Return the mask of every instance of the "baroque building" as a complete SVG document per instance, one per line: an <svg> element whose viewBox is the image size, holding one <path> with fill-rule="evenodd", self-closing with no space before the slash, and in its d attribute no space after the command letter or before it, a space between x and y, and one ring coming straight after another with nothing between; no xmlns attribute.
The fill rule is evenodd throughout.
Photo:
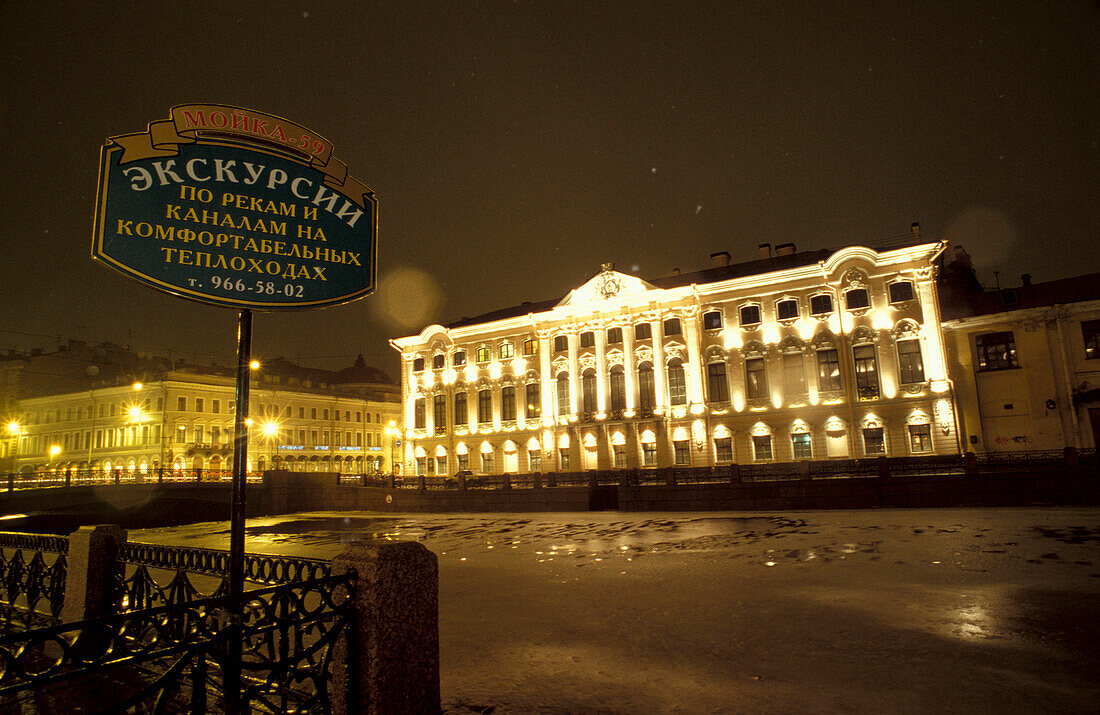
<svg viewBox="0 0 1100 715"><path fill-rule="evenodd" d="M431 324L416 335L390 341L401 357L405 469L427 475L567 471L959 453L958 435L940 328L935 261L946 245L920 241L918 227L905 246L881 250L858 246L798 253L792 244L761 246L761 259L730 266L728 253L713 254L711 269L648 281L613 270L612 264L561 299L521 305L443 326Z"/></svg>
<svg viewBox="0 0 1100 715"><path fill-rule="evenodd" d="M46 355L35 354L8 361L7 374L25 374L16 410L6 413L0 444L0 465L13 472L85 470L148 474L160 469L220 472L231 470L235 414L235 369L189 365L109 346L91 348L75 342L66 349ZM383 473L392 469L393 430L386 427L400 418L397 388L386 374L365 365L360 357L354 366L337 371L306 368L278 358L265 363L255 371L250 388L248 469L284 468L299 471L340 471L346 473Z"/></svg>

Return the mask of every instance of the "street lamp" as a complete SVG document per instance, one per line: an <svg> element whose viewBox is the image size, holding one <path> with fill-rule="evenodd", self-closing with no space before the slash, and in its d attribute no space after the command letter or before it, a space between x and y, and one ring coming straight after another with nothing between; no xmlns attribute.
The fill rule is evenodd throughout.
<svg viewBox="0 0 1100 715"><path fill-rule="evenodd" d="M271 461L272 467L274 469L277 455L278 441L280 435L281 425L277 420L267 419L261 424L261 431L264 437L271 446Z"/></svg>
<svg viewBox="0 0 1100 715"><path fill-rule="evenodd" d="M11 471L14 472L17 465L17 460L19 443L19 439L23 432L22 425L16 420L10 420L6 426L6 430L12 440L13 444L11 451Z"/></svg>
<svg viewBox="0 0 1100 715"><path fill-rule="evenodd" d="M385 434L389 437L390 443L391 471L391 476L396 476L396 462L395 458L396 452L396 440L398 435L400 435L400 430L395 426L395 422L391 420L385 428Z"/></svg>

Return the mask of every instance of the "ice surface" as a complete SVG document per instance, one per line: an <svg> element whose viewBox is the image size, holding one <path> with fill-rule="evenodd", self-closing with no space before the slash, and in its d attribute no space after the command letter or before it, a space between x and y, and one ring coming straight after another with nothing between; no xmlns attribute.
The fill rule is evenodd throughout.
<svg viewBox="0 0 1100 715"><path fill-rule="evenodd" d="M825 511L776 513L709 513L427 514L315 513L248 520L248 551L330 558L351 538L378 537L420 540L439 556L442 692L448 712L626 713L951 712L1095 712L1100 664L1097 626L1100 610L1100 509L1070 508ZM217 523L131 532L131 540L220 548L228 546L228 525Z"/></svg>

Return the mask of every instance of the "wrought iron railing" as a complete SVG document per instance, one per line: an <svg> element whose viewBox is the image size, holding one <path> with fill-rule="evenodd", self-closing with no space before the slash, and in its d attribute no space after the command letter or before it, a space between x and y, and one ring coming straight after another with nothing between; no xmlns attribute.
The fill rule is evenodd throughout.
<svg viewBox="0 0 1100 715"><path fill-rule="evenodd" d="M46 712L83 711L142 712L216 712L221 710L223 673L229 648L242 649L242 699L245 712L332 712L334 684L346 689L351 675L336 657L352 630L355 574L349 573L249 591L240 630L227 616L228 598L210 598L144 609L93 620L0 636L0 709Z"/></svg>
<svg viewBox="0 0 1100 715"><path fill-rule="evenodd" d="M3 590L0 602L0 628L30 628L55 621L64 603L68 541L65 537L4 532L0 534L0 586Z"/></svg>

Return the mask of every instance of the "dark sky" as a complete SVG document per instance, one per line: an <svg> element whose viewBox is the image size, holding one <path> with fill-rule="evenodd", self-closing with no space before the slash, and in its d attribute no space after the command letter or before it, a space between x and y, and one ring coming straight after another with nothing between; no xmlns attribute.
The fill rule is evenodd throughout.
<svg viewBox="0 0 1100 715"><path fill-rule="evenodd" d="M348 364L357 352L390 371L397 363L385 339L528 300L558 297L591 277L605 261L646 278L706 267L711 252L728 249L735 260L751 260L763 241L816 249L902 234L917 220L926 234L966 245L985 283L1018 284L1022 271L1039 281L1098 271L1100 10L1090 2L592 2L175 2L46 3L5 1L0 7L4 35L1 86L0 348L54 347L58 337L112 342L189 357L233 359L236 313L159 293L90 260L99 146L111 135L141 131L182 103L225 103L286 117L327 137L353 174L373 188L380 204L379 291L360 302L319 311L255 315L254 353L329 367Z"/></svg>

